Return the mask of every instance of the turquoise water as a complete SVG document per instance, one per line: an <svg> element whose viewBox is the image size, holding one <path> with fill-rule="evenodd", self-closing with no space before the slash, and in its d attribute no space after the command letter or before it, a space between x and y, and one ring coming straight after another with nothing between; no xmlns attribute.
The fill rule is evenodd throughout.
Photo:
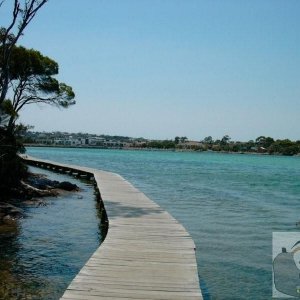
<svg viewBox="0 0 300 300"><path fill-rule="evenodd" d="M6 232L0 232L0 299L10 300L15 299L33 299L42 300L59 299L71 281L92 254L99 246L102 239L98 206L94 194L93 186L83 181L79 181L69 176L58 174L31 167L31 171L48 175L48 178L63 181L69 181L76 184L80 187L80 192L64 192L58 197L48 197L43 199L45 206L28 205L22 204L26 216L18 221L14 230Z"/></svg>
<svg viewBox="0 0 300 300"><path fill-rule="evenodd" d="M194 239L197 249L197 260L202 289L206 299L272 299L272 231L296 231L300 229L294 224L300 220L300 158L252 155L239 155L208 153L183 153L156 151L139 151L49 148L30 148L27 153L37 157L102 169L119 173L168 211L184 225Z"/></svg>

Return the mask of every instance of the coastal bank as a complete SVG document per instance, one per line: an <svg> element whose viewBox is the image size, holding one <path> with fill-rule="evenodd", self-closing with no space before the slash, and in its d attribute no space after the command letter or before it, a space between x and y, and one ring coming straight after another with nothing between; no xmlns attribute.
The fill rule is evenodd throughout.
<svg viewBox="0 0 300 300"><path fill-rule="evenodd" d="M195 254L195 245L191 237L182 225L168 213L118 174L77 166L58 163L24 156L27 163L39 167L89 178L95 180L95 188L99 196L99 200L104 204L109 226L107 235L104 241L82 268L66 290L61 299L171 299L178 300L187 299L191 300L203 299L199 285L198 272Z"/></svg>

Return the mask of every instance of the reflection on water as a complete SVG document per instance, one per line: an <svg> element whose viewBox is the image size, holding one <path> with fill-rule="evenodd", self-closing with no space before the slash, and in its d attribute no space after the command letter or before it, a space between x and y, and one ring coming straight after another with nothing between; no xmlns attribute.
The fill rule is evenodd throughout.
<svg viewBox="0 0 300 300"><path fill-rule="evenodd" d="M77 180L65 175L51 173L45 170L32 168L32 172L47 174L49 178L64 181L69 181L77 184L80 188L80 192L65 192L59 197L45 198L47 206L23 206L25 217L16 223L9 226L0 226L0 299L59 299L68 285L95 250L99 247L103 237L100 216L99 204L95 199L93 186L87 182Z"/></svg>

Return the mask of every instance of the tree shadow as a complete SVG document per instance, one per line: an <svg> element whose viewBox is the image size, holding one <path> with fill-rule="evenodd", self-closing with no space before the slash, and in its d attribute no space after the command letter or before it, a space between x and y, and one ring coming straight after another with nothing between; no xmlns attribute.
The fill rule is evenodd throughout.
<svg viewBox="0 0 300 300"><path fill-rule="evenodd" d="M107 213L108 219L109 220L115 219L120 217L123 218L139 218L145 216L150 216L160 217L165 211L160 207L136 207L123 204L122 202L112 201L106 199L106 200L102 201L104 202L105 209Z"/></svg>

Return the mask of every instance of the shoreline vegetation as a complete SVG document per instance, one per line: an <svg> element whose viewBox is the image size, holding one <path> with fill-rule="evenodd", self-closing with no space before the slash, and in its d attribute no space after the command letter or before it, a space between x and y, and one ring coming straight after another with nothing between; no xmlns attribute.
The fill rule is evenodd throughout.
<svg viewBox="0 0 300 300"><path fill-rule="evenodd" d="M292 141L288 139L279 139L275 140L270 137L261 136L257 138L246 142L234 141L227 135L220 139L213 140L212 136L209 136L200 141L192 141L185 137L175 137L174 140L150 140L143 138L134 138L121 136L95 135L85 133L39 132L32 132L28 131L22 136L24 147L45 147L68 148L108 149L139 150L145 150L152 151L161 150L181 152L211 152L235 154L256 154L273 155L296 156L300 156L300 140L296 141Z"/></svg>
<svg viewBox="0 0 300 300"><path fill-rule="evenodd" d="M49 57L34 49L26 48L18 43L31 22L40 10L49 0L16 0L14 1L0 1L0 8L1 12L6 14L8 18L5 23L0 25L0 180L0 201L9 199L10 195L14 195L15 188L18 188L26 194L27 192L22 183L31 176L27 173L27 168L18 155L25 152L20 135L29 128L23 124L16 124L25 106L40 103L62 108L67 108L75 104L75 94L71 86L58 80L59 67L58 63Z"/></svg>

